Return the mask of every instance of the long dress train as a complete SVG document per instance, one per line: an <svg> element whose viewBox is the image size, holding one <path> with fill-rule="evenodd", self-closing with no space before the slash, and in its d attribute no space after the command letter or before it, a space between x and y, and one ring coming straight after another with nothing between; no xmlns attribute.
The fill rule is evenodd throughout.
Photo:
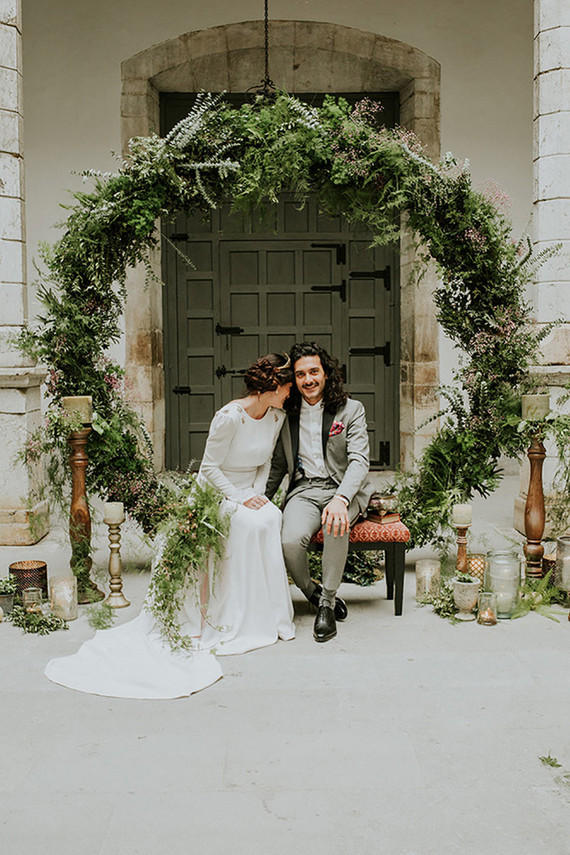
<svg viewBox="0 0 570 855"><path fill-rule="evenodd" d="M113 629L99 631L73 655L51 660L44 671L50 680L77 690L109 696L135 698L171 698L185 696L204 688L223 676L218 656L242 653L294 637L293 611L281 546L281 512L270 502L257 511L246 507L242 503L252 496L263 493L273 450L284 417L282 412L270 408L262 419L252 419L238 402L232 402L220 410L213 419L198 479L216 486L225 497L221 507L232 514L224 556L214 576L213 567L209 567L206 621L202 616L196 591L189 592L179 618L183 632L194 637L195 646L191 652L173 652L161 637L152 615L144 606L139 615L131 621ZM154 563L161 557L159 544Z"/></svg>

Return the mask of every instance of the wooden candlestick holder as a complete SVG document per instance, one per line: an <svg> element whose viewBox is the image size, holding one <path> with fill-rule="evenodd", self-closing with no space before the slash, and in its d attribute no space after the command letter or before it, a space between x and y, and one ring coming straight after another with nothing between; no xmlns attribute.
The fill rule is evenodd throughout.
<svg viewBox="0 0 570 855"><path fill-rule="evenodd" d="M69 528L70 540L72 553L70 561L71 568L78 581L78 603L84 603L93 602L104 598L104 594L89 577L92 564L92 560L89 554L91 538L91 519L86 497L86 485L85 472L88 462L86 446L91 429L89 425L80 430L71 432L68 439L71 450L69 459L72 477L72 495L70 511Z"/></svg>
<svg viewBox="0 0 570 855"><path fill-rule="evenodd" d="M457 546L456 571L459 573L468 573L467 542L467 532L471 524L463 525L454 524L457 531L457 538L456 536Z"/></svg>
<svg viewBox="0 0 570 855"><path fill-rule="evenodd" d="M122 568L122 564L120 554L120 533L121 523L106 523L109 530L109 545L110 553L108 569L110 580L109 584L110 588L110 592L105 601L111 608L123 608L129 606L130 602L126 598L123 593Z"/></svg>
<svg viewBox="0 0 570 855"><path fill-rule="evenodd" d="M533 438L527 453L530 464L530 476L524 516L525 522L525 533L527 541L523 548L526 560L525 569L525 578L541 578L543 573L542 562L544 551L542 540L545 524L545 507L542 478L542 470L546 452L540 434L536 434Z"/></svg>

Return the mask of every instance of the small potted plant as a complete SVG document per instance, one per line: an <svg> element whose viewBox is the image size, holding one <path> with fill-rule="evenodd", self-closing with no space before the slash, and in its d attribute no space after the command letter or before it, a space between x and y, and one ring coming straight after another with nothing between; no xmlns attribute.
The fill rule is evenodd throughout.
<svg viewBox="0 0 570 855"><path fill-rule="evenodd" d="M15 596L17 589L17 585L15 577L12 575L9 576L0 580L0 606L5 614L9 614L12 610Z"/></svg>
<svg viewBox="0 0 570 855"><path fill-rule="evenodd" d="M472 621L476 619L473 610L477 603L479 588L481 584L480 580L466 573L458 573L452 578L454 602L458 610L456 618L463 621Z"/></svg>

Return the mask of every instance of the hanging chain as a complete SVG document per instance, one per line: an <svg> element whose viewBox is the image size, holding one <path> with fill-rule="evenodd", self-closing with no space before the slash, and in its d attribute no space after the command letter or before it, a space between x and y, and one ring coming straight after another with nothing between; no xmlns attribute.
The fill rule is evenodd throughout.
<svg viewBox="0 0 570 855"><path fill-rule="evenodd" d="M265 58L265 71L264 82L266 86L269 81L269 35L268 12L268 0L265 0L264 5L264 36Z"/></svg>
<svg viewBox="0 0 570 855"><path fill-rule="evenodd" d="M247 91L253 92L256 95L261 95L265 97L275 97L276 88L269 74L269 21L268 0L264 0L264 77L259 85L251 87Z"/></svg>

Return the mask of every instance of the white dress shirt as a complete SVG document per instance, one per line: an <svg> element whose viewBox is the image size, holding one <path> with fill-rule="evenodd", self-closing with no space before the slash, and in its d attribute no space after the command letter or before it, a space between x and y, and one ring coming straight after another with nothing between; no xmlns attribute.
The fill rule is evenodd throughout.
<svg viewBox="0 0 570 855"><path fill-rule="evenodd" d="M322 425L324 405L322 400L311 406L303 399L301 404L299 424L299 460L306 478L329 478L324 461L322 443Z"/></svg>

